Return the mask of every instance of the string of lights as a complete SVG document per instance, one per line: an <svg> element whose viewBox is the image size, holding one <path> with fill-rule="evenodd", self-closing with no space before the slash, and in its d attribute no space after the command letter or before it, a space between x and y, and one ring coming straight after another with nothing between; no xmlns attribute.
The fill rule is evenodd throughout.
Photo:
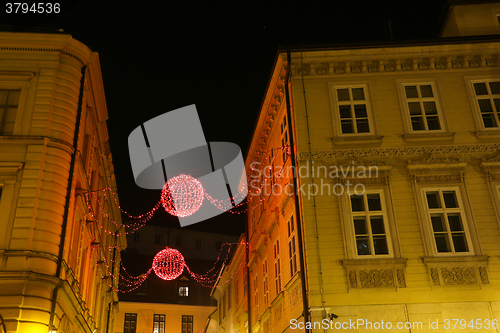
<svg viewBox="0 0 500 333"><path fill-rule="evenodd" d="M220 269L225 266L230 258L231 250L233 243L223 243L213 267L204 274L198 274L192 271L186 263L183 256L178 250L167 247L163 250L157 253L153 261L152 267L146 272L138 276L133 276L129 274L120 259L120 269L117 277L111 268L116 266L114 261L109 262L105 253L99 253L102 248L97 245L92 245L92 251L96 259L95 264L99 269L101 277L109 287L115 291L123 293L132 291L140 287L147 279L150 274L153 270L159 278L166 280L173 280L180 276L185 268L193 278L204 287L211 287L218 277ZM115 246L108 246L109 251L119 247ZM234 272L229 279L221 285L227 282L234 277ZM227 251L223 250L227 245ZM118 286L114 287L117 281Z"/></svg>

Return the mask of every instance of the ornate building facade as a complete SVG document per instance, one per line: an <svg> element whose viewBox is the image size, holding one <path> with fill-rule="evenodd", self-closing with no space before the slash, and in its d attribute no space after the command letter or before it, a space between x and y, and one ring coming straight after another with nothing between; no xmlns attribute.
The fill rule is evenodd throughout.
<svg viewBox="0 0 500 333"><path fill-rule="evenodd" d="M121 224L120 213L115 204L105 200L101 191L88 203L85 193L112 186L116 186L106 124L107 114L99 57L83 44L65 34L0 33L0 301L1 331L14 332L113 332L113 319L117 309L116 279L120 260L119 250L126 245L126 240L117 236Z"/></svg>
<svg viewBox="0 0 500 333"><path fill-rule="evenodd" d="M500 34L500 4L450 5L440 39L416 43L395 43L315 48L288 49L278 53L246 160L249 179L248 243L240 249L248 255L237 256L221 276L230 276L239 259L244 261L243 269L232 278L231 288L216 284L214 295L219 301L219 312L224 311L225 298L244 304L243 315L237 311L211 317L209 332L252 332L327 331L366 332L390 329L405 332L453 329L453 318L469 325L467 329L494 332L500 319L500 91L500 39L496 36L476 36Z"/></svg>

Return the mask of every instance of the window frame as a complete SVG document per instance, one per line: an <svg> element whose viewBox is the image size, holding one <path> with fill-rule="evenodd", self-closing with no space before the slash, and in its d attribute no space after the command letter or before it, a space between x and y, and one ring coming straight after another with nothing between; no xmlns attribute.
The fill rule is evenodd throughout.
<svg viewBox="0 0 500 333"><path fill-rule="evenodd" d="M26 101L28 96L28 90L30 87L31 81L35 76L35 72L16 72L14 73L10 72L6 73L0 71L0 90L20 90L20 95L12 134L8 134L12 136L18 135L29 134L28 132L22 134L22 125L25 108ZM28 129L31 127L27 126L24 128ZM25 121L32 121L30 119Z"/></svg>
<svg viewBox="0 0 500 333"><path fill-rule="evenodd" d="M154 314L153 317L153 333L165 333L165 329L166 317L164 314ZM158 328L155 328L155 327L158 322ZM161 323L163 323L163 327L161 327ZM156 320L156 318L158 315L158 320Z"/></svg>
<svg viewBox="0 0 500 333"><path fill-rule="evenodd" d="M269 285L268 266L268 262L267 258L266 258L262 260L263 284L263 293L264 307L266 310L269 306Z"/></svg>
<svg viewBox="0 0 500 333"><path fill-rule="evenodd" d="M179 279L177 283L177 296L180 298L184 299L189 297L190 282L189 281L186 277L183 277Z"/></svg>
<svg viewBox="0 0 500 333"><path fill-rule="evenodd" d="M279 239L276 239L276 240L273 245L274 263L274 275L276 296L281 292L283 285L282 287L281 272L281 265L280 248Z"/></svg>
<svg viewBox="0 0 500 333"><path fill-rule="evenodd" d="M445 133L449 132L444 110L443 102L437 79L414 79L410 80L396 80L402 116L406 134L426 134L431 135L434 133ZM441 129L437 130L431 130L427 129L421 130L414 130L412 125L411 118L405 87L415 85L421 86L424 85L431 85L433 94L433 98L427 97L423 98L419 97L415 99L421 102L428 100L434 100L439 121ZM422 115L425 115L425 110L422 110ZM427 121L424 126L428 126Z"/></svg>
<svg viewBox="0 0 500 333"><path fill-rule="evenodd" d="M356 259L371 259L392 258L396 257L397 252L394 245L396 235L392 209L392 202L388 202L388 197L384 188L373 188L365 187L365 191L363 193L363 199L366 206L366 194L379 194L381 202L381 212L377 211L370 213L369 211L359 212L352 212L351 194L355 195L357 193L345 193L344 196L347 215L347 221L346 219L348 234L348 240L350 257ZM363 216L378 215L382 215L383 219L388 250L389 254L380 254L360 255L357 250L355 229L354 224L354 216Z"/></svg>
<svg viewBox="0 0 500 333"><path fill-rule="evenodd" d="M497 127L488 128L484 126L484 123L482 118L477 96L475 92L474 83L496 82L494 81L500 82L500 76L496 75L488 75L486 76L482 76L464 77L470 104L476 126L477 132L487 132L489 133L496 132L500 134L500 110L496 110Z"/></svg>
<svg viewBox="0 0 500 333"><path fill-rule="evenodd" d="M123 332L126 333L136 333L137 329L137 313L125 313L124 316L124 325ZM135 324L134 328L130 327L129 328L127 331L126 327L127 319L127 315L129 315L135 317L135 320L127 320L131 323L135 323Z"/></svg>
<svg viewBox="0 0 500 333"><path fill-rule="evenodd" d="M475 229L473 229L473 219L468 208L469 204L468 198L466 197L465 192L460 185L436 186L426 186L422 185L419 189L419 195L421 210L424 215L422 217L424 220L424 232L428 241L431 253L433 257L468 256L472 256L479 255L478 246L476 239ZM436 243L434 237L434 233L430 216L432 209L428 208L427 195L426 197L427 192L437 191L441 192L454 190L455 191L458 203L463 213L462 221L469 251L467 252L438 252ZM447 208L440 208L445 213ZM449 230L449 223L447 227Z"/></svg>
<svg viewBox="0 0 500 333"><path fill-rule="evenodd" d="M339 83L329 82L329 90L330 94L332 118L334 131L334 135L337 137L356 137L373 136L377 134L375 123L375 116L373 112L372 97L370 86L369 82L361 81L363 82ZM348 88L351 96L352 88L363 88L366 108L369 131L365 133L358 133L357 131L353 133L343 133L342 130L339 106L348 104L350 105L361 104L361 102L357 103L353 100L348 101L339 101L337 91L339 89L344 89ZM355 117L350 119L356 119Z"/></svg>
<svg viewBox="0 0 500 333"><path fill-rule="evenodd" d="M282 163L284 166L288 159L289 154L290 140L290 139L288 131L288 123L287 114L285 113L282 119L280 126L280 136L282 152Z"/></svg>
<svg viewBox="0 0 500 333"><path fill-rule="evenodd" d="M292 278L298 271L297 246L296 235L296 229L297 227L295 223L295 219L293 213L287 221L287 240L288 250L289 268L290 278ZM293 254L292 252L293 249Z"/></svg>
<svg viewBox="0 0 500 333"><path fill-rule="evenodd" d="M181 326L181 332L184 333L193 333L194 331L194 316L190 315L182 315ZM186 324L186 329L184 328L184 324ZM191 324L191 328L189 328L189 324ZM191 321L188 320L190 319Z"/></svg>

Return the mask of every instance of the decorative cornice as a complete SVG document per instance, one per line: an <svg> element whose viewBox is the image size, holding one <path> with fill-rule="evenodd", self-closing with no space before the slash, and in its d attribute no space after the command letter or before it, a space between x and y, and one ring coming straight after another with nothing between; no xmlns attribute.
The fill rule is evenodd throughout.
<svg viewBox="0 0 500 333"><path fill-rule="evenodd" d="M416 156L426 154L458 154L479 153L483 153L487 152L492 153L500 150L500 144L478 144L474 145L454 145L427 147L412 147L390 148L351 149L342 149L307 152L299 152L299 160L316 160L323 159L346 158L371 157L411 156Z"/></svg>
<svg viewBox="0 0 500 333"><path fill-rule="evenodd" d="M441 158L437 157L433 154L428 158L414 161L408 160L407 168L411 174L423 174L427 175L431 174L447 174L445 175L459 174L465 171L467 164L462 158L454 160L447 158ZM432 181L432 178L427 180L428 176L424 179L420 179L423 181ZM456 180L453 176L450 180Z"/></svg>
<svg viewBox="0 0 500 333"><path fill-rule="evenodd" d="M480 165L486 173L490 174L491 177L496 180L500 178L500 155L499 155L489 158L483 157L481 162Z"/></svg>
<svg viewBox="0 0 500 333"><path fill-rule="evenodd" d="M414 47L402 47L407 50L388 49L384 52L370 52L371 50L357 53L358 59L353 60L353 55L347 50L341 53L339 50L333 51L329 54L324 53L317 56L312 52L307 52L307 56L302 59L295 58L292 64L292 75L297 76L355 75L361 73L376 73L419 72L470 69L497 67L499 63L499 54L497 46L491 47L485 52L473 47L464 50L454 49L443 49L441 45L426 48ZM404 53L407 56L399 56Z"/></svg>
<svg viewBox="0 0 500 333"><path fill-rule="evenodd" d="M454 164L452 163L459 164L464 163L463 159L462 158L455 160L454 160L447 158L441 158L437 157L433 154L430 154L432 155L428 158L423 159L419 160L408 160L408 164L410 165L427 164Z"/></svg>

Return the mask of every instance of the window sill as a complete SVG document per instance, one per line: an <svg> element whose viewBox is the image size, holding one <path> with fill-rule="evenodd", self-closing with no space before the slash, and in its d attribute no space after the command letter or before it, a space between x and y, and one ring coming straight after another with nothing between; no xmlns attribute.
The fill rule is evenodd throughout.
<svg viewBox="0 0 500 333"><path fill-rule="evenodd" d="M428 131L426 131L422 133L415 133L407 134L403 135L403 139L408 142L432 141L438 140L441 141L452 141L454 138L454 133L444 132L438 132L436 133Z"/></svg>
<svg viewBox="0 0 500 333"><path fill-rule="evenodd" d="M404 268L406 262L406 258L385 258L381 259L375 258L373 259L361 259L343 260L341 264L346 268L349 287L350 289L357 288L400 287L406 287Z"/></svg>
<svg viewBox="0 0 500 333"><path fill-rule="evenodd" d="M383 136L373 135L355 135L351 136L344 136L334 137L331 139L333 144L337 145L341 145L364 144L380 144L382 141Z"/></svg>
<svg viewBox="0 0 500 333"><path fill-rule="evenodd" d="M427 265L431 283L434 286L459 285L481 285L490 284L486 267L488 260L488 256L454 256L452 257L428 257L422 258L423 262Z"/></svg>
<svg viewBox="0 0 500 333"><path fill-rule="evenodd" d="M482 139L496 139L500 138L500 130L484 130L480 131L477 131L475 134L477 138Z"/></svg>

